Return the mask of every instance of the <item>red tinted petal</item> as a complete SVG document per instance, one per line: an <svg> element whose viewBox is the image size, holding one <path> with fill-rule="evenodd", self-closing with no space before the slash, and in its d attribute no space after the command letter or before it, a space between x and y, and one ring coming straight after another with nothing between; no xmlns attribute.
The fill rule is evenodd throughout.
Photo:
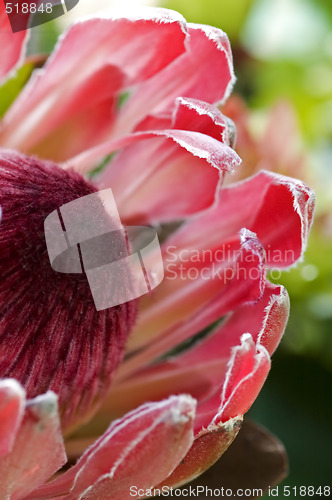
<svg viewBox="0 0 332 500"><path fill-rule="evenodd" d="M80 498L91 499L112 498L112 500L124 500L130 497L130 486L135 485L139 488L148 488L164 479L172 472L191 446L193 439L193 422L196 402L191 398L183 395L156 403L148 403L128 414L120 420L114 421L104 435L86 451L76 465L58 479L40 489L34 498L43 498L47 495L54 495L68 492L68 499Z"/></svg>
<svg viewBox="0 0 332 500"><path fill-rule="evenodd" d="M272 268L287 268L303 257L303 254L306 248L310 229L313 220L314 204L314 194L311 189L301 181L283 176L276 176L276 174L267 174L266 185L270 177L269 187L266 191L265 197L260 210L257 214L252 227L253 231L257 232L267 252L267 265ZM260 177L265 177L263 172Z"/></svg>
<svg viewBox="0 0 332 500"><path fill-rule="evenodd" d="M249 408L258 395L270 369L270 358L266 349L260 345L256 346L250 334L244 334L241 338L241 345L233 349L233 353L231 358L223 389L220 408L214 419L214 423L224 422L238 414L244 414Z"/></svg>
<svg viewBox="0 0 332 500"><path fill-rule="evenodd" d="M190 24L186 44L186 51L171 64L147 82L141 85L133 96L129 98L122 110L115 128L115 133L119 135L127 134L134 124L136 127L147 114L155 114L163 112L174 106L174 102L177 97L184 96L201 100L212 104L227 98L235 80L233 70L231 53L228 39L225 33L218 29L213 27Z"/></svg>
<svg viewBox="0 0 332 500"><path fill-rule="evenodd" d="M139 320L129 340L129 349L135 349L154 341L158 336L162 339L155 356L168 350L230 311L245 302L256 302L262 295L265 284L265 254L262 246L253 233L244 229L233 241L225 242L225 247L227 251L222 254L222 258L212 261L203 254L194 254L195 258L190 259L190 255L182 245L182 228L170 241L170 245L166 248L172 249L172 258L171 265L165 265L165 276L164 280L155 292L143 299ZM143 360L149 355L147 350L138 355L141 367ZM133 357L127 364L137 364ZM121 374L125 369L125 364L120 369ZM212 259L214 254L214 248L211 252Z"/></svg>
<svg viewBox="0 0 332 500"><path fill-rule="evenodd" d="M176 356L168 361L160 363L135 374L127 380L112 387L106 401L95 417L96 421L105 419L110 415L114 418L147 401L156 401L174 394L188 393L199 401L211 397L220 386L226 371L227 359L218 356L218 351L198 360L200 349L192 349L188 354Z"/></svg>
<svg viewBox="0 0 332 500"><path fill-rule="evenodd" d="M176 100L176 106L174 113L172 128L176 129L197 131L208 135L228 145L230 144L229 127L230 124L229 119L222 115L222 114L217 107L200 100L181 97Z"/></svg>
<svg viewBox="0 0 332 500"><path fill-rule="evenodd" d="M235 310L226 320L222 326L223 334L223 339L222 344L224 351L230 353L230 349L239 341L242 334L248 332L252 335L254 341L261 344L266 348L271 356L278 345L287 323L289 311L289 299L286 289L282 286L272 284L267 281L262 299L255 304L245 304ZM209 348L214 349L213 344Z"/></svg>
<svg viewBox="0 0 332 500"><path fill-rule="evenodd" d="M130 86L151 77L184 51L185 21L179 14L161 9L142 10L137 16L115 19L107 19L95 18L73 24L61 39L45 67L35 74L5 117L1 140L8 147L17 148L26 152L38 152L38 147L46 138L55 140L59 137L65 138L62 127L67 121L79 115L84 110L90 110L92 118L96 118L93 113L94 107L106 102ZM82 143L76 153L93 144ZM97 119L94 124L97 130L101 124ZM111 124L112 113L109 109L109 119ZM71 135L75 133L74 126L71 131Z"/></svg>
<svg viewBox="0 0 332 500"><path fill-rule="evenodd" d="M183 227L181 235L183 247L190 249L200 249L204 245L210 247L216 246L221 239L228 238L243 227L255 232L265 248L267 255L267 263L269 267L278 268L288 267L301 258L306 247L308 235L312 221L314 205L314 193L301 181L270 172L262 171L245 181L239 182L223 189L221 193L218 206L212 211L192 219L187 225Z"/></svg>
<svg viewBox="0 0 332 500"><path fill-rule="evenodd" d="M219 141L223 142L230 146L231 140L229 127L231 121L223 115L216 106L207 103L203 101L182 97L176 98L175 107L172 115L166 111L158 115L148 115L136 130L141 131L155 129L171 129L194 131L202 133L214 138Z"/></svg>
<svg viewBox="0 0 332 500"><path fill-rule="evenodd" d="M227 449L235 438L240 429L242 421L242 417L238 416L222 424L212 425L207 429L203 430L200 434L196 436L193 444L186 456L171 475L157 487L168 486L176 487L191 481L213 465Z"/></svg>
<svg viewBox="0 0 332 500"><path fill-rule="evenodd" d="M168 221L187 216L210 207L214 203L222 172L232 170L234 166L240 163L240 159L233 150L221 142L207 135L197 132L177 130L158 131L142 133L132 137L132 144L121 151L111 162L96 183L101 189L111 186L123 221L146 223Z"/></svg>
<svg viewBox="0 0 332 500"><path fill-rule="evenodd" d="M44 482L66 462L66 457L63 444L57 408L57 398L53 392L48 393L27 402L25 413L22 424L17 434L14 446L11 452L0 460L0 494L1 498L11 498L11 500L18 500L25 497L30 492Z"/></svg>
<svg viewBox="0 0 332 500"><path fill-rule="evenodd" d="M41 157L51 159L55 161L62 161L75 155L83 149L87 148L106 140L109 134L117 99L113 95L117 86L121 85L123 78L120 70L112 66L107 66L86 80L77 91L68 101L61 97L62 106L56 105L45 127L39 126L37 133L42 135L35 147L19 145L20 149L34 153ZM47 134L48 125L55 131L50 129Z"/></svg>
<svg viewBox="0 0 332 500"><path fill-rule="evenodd" d="M232 349L239 344L243 334L249 331L255 343L260 343L272 353L278 344L286 325L288 317L289 303L287 292L282 286L271 285L268 281L263 296L256 304L242 305L229 315L224 322L203 340L179 355L175 355L167 360L134 373L131 377L114 384L98 415L106 418L107 415L118 416L147 400L157 400L172 394L187 392L197 399L198 403L197 417L195 421L195 428L207 427L217 412L220 404L220 396L227 369L226 365L232 353Z"/></svg>
<svg viewBox="0 0 332 500"><path fill-rule="evenodd" d="M12 450L17 432L20 426L23 417L25 401L25 391L15 379L4 379L0 381L0 459L5 455Z"/></svg>

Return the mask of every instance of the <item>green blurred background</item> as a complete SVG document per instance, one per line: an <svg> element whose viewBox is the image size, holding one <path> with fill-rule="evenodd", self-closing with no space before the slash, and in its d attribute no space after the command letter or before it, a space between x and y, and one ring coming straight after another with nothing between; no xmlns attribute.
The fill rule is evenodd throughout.
<svg viewBox="0 0 332 500"><path fill-rule="evenodd" d="M289 476L280 484L294 486L317 486L331 484L332 472L332 427L331 423L332 365L332 140L332 0L163 0L162 5L178 10L190 21L214 25L223 29L230 37L237 81L234 91L244 99L247 109L250 131L254 137L261 136L260 147L264 147L263 126L270 121L271 111L281 99L294 115L298 132L295 145L304 156L299 167L294 167L295 155L283 164L283 153L274 153L274 163L270 167L289 175L297 175L314 188L317 200L316 216L304 262L276 280L287 286L291 299L291 315L285 335L280 347L273 357L272 370L262 391L249 413L250 417L265 426L282 440L288 452L290 465ZM285 124L275 116L274 133L278 135L278 128ZM293 489L289 498L295 498ZM246 152L243 146L240 156Z"/></svg>

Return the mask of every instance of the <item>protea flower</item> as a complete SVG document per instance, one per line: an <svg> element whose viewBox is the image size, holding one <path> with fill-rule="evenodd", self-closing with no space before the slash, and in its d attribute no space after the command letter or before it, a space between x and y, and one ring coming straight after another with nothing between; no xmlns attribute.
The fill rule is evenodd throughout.
<svg viewBox="0 0 332 500"><path fill-rule="evenodd" d="M88 19L75 24L64 34L44 67L34 73L4 117L1 125L0 180L1 192L0 263L3 279L1 284L0 357L0 455L1 497L16 499L48 498L113 500L131 498L130 486L140 489L180 485L199 475L220 457L238 433L243 416L261 389L270 368L270 358L283 333L288 318L288 296L284 288L266 281L267 268L288 268L303 256L313 213L313 193L300 181L266 172L220 191L224 172L232 170L240 161L233 149L233 128L216 106L228 96L234 80L231 54L226 34L215 28L189 24L176 12L152 8L130 17ZM95 308L84 275L59 274L50 267L43 228L45 218L64 204L111 186L121 218L125 224L149 224L159 228L165 267L164 282L147 296L97 312ZM4 77L17 62L24 37L6 30L4 14L0 19L9 50L1 60L0 74ZM75 465L47 484L42 484L66 462L61 430L67 432L96 413L88 425L66 441L70 457L82 456Z"/></svg>

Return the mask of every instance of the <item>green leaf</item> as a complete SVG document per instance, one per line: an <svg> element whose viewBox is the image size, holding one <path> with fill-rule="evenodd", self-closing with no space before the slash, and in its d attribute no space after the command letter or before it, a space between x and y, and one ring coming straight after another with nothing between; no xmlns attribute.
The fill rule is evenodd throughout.
<svg viewBox="0 0 332 500"><path fill-rule="evenodd" d="M0 117L2 117L13 102L19 94L30 76L35 66L31 63L27 63L17 70L14 76L8 79L0 88Z"/></svg>

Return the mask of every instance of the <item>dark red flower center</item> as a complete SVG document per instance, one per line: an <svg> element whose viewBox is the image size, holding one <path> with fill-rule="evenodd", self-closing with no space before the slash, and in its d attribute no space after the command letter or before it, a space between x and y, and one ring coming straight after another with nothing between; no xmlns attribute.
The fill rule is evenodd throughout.
<svg viewBox="0 0 332 500"><path fill-rule="evenodd" d="M0 156L0 204L1 210L0 233L0 271L1 275L0 294L1 303L0 316L0 377L13 377L20 381L26 389L28 397L34 397L50 389L58 394L63 426L67 427L83 417L108 390L113 373L123 357L125 343L136 317L137 303L132 301L100 311L96 309L85 274L65 274L54 271L51 266L46 244L44 230L45 217L63 205L83 196L96 192L96 188L77 173L66 171L49 162L44 162L9 151L1 151Z"/></svg>

